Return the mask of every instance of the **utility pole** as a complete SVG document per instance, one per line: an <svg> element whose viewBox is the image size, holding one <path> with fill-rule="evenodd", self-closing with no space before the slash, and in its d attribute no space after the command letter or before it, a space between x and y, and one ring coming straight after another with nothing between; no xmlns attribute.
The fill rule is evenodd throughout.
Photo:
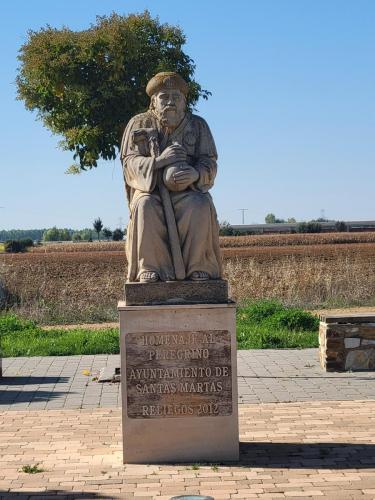
<svg viewBox="0 0 375 500"><path fill-rule="evenodd" d="M239 208L241 209L236 209L242 212L242 225L246 224L245 223L245 211L249 210L246 208Z"/></svg>

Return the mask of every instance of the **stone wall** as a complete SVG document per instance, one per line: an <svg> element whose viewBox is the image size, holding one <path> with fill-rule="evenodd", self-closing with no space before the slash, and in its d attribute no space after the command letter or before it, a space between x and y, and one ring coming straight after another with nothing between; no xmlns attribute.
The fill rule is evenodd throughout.
<svg viewBox="0 0 375 500"><path fill-rule="evenodd" d="M321 316L319 336L320 344L320 361L322 368L328 371L344 371L375 370L375 315L354 314L349 316L337 315L325 315Z"/></svg>

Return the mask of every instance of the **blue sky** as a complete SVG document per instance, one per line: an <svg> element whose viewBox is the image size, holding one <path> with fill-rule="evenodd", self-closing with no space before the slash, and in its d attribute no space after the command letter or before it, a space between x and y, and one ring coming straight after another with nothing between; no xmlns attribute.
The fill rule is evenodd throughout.
<svg viewBox="0 0 375 500"><path fill-rule="evenodd" d="M52 135L16 98L15 80L17 65L17 51L25 40L27 31L49 24L54 27L65 25L77 30L85 28L99 15L115 12L125 14L149 9L152 15L159 15L161 21L181 25L187 37L186 52L196 61L196 79L213 94L210 100L198 102L198 113L206 119L213 131L219 154L219 174L212 192L220 220L227 220L234 224L242 222L238 208L247 208L246 222L262 222L269 211L280 217L293 217L303 220L319 217L323 208L327 217L337 219L375 219L374 193L375 177L375 3L371 0L238 0L223 2L213 0L182 2L173 1L67 0L55 3L48 0L12 0L3 3L0 30L2 57L0 89L2 105L0 179L0 207L0 229L49 227L53 226L78 228L91 225L94 218L100 215L105 225L113 228L129 219L119 161L102 163L98 168L78 176L65 175L64 171L72 162L71 155L58 149L59 137Z"/></svg>

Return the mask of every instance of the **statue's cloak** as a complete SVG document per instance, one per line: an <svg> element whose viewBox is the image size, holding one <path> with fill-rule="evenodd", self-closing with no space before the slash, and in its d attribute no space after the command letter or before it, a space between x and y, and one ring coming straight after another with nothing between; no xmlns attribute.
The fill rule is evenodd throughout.
<svg viewBox="0 0 375 500"><path fill-rule="evenodd" d="M154 114L150 111L132 118L125 129L121 147L121 153L126 191L130 212L130 219L127 235L128 280L137 281L143 271L156 271L162 280L175 279L173 266L171 262L168 237L158 190L158 172L155 168L155 157L174 142L182 145L187 153L187 162L199 172L199 179L185 191L169 193L174 209L187 276L194 271L207 271L212 279L219 278L221 274L218 234L218 226L216 212L208 191L213 185L217 170L217 154L215 144L209 128L203 119L188 112L179 126L170 134L164 132ZM150 203L154 203L153 210L148 209L145 216L145 203L149 208ZM152 142L156 143L157 155L150 145Z"/></svg>

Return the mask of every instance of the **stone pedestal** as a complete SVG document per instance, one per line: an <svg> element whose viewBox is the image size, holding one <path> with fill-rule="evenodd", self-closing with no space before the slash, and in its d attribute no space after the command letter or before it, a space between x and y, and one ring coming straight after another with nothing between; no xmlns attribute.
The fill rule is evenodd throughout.
<svg viewBox="0 0 375 500"><path fill-rule="evenodd" d="M156 305L132 306L119 302L121 342L121 363L123 442L124 463L155 463L236 461L239 457L236 352L235 303L205 304Z"/></svg>
<svg viewBox="0 0 375 500"><path fill-rule="evenodd" d="M211 304L228 303L228 281L219 279L221 280L210 280L199 283L188 281L178 281L147 283L134 282L126 284L124 288L124 295L126 306L149 305L195 304Z"/></svg>

